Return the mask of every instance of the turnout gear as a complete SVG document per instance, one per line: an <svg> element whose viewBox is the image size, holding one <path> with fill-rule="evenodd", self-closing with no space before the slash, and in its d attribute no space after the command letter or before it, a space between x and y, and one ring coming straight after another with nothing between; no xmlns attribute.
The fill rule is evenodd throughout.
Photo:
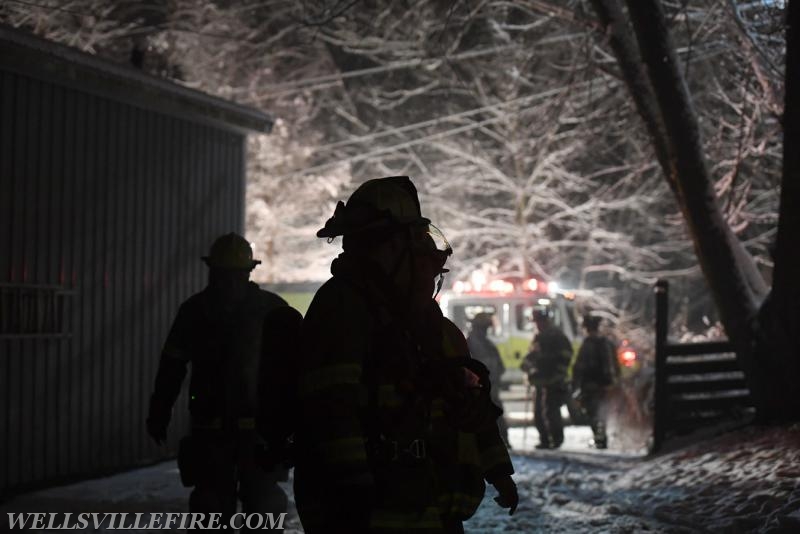
<svg viewBox="0 0 800 534"><path fill-rule="evenodd" d="M621 373L614 345L606 338L598 334L599 318L593 317L587 317L584 321L584 325L587 329L589 335L585 338L578 352L573 369L573 389L580 392L579 399L589 418L594 437L594 443L597 448L607 448L606 421L606 404L610 390L620 379Z"/></svg>
<svg viewBox="0 0 800 534"><path fill-rule="evenodd" d="M456 355L443 353L443 347L432 347L431 354L447 356L445 358L433 357L422 365L420 373L421 384L420 391L431 397L440 396L444 402L444 414L452 427L465 432L479 432L490 428L502 413L501 409L491 401L490 393L491 387L488 370L480 362L469 357L467 351Z"/></svg>
<svg viewBox="0 0 800 534"><path fill-rule="evenodd" d="M277 483L286 477L279 471L264 471L255 461L254 453L257 446L262 440L253 430L241 431L235 438L218 431L205 432L194 429L191 438L192 448L190 461L196 462L195 466L189 468L193 477L194 487L189 499L190 511L202 513L221 513L221 524L227 524L237 508L237 498L242 502L242 513L281 513L286 511L288 504L286 495Z"/></svg>
<svg viewBox="0 0 800 534"><path fill-rule="evenodd" d="M439 505L445 525L458 525L475 513L484 495L486 481L495 486L501 494L499 506L509 508L512 514L516 506L516 488L511 477L513 470L505 444L500 436L496 422L502 415L502 409L491 402L491 383L485 366L469 357L469 349L461 332L455 324L442 316L440 308L433 303L424 323L436 333L433 339L441 338L441 352L443 357L454 364L477 370L482 397L474 401L472 408L463 412L472 411L476 415L469 426L463 425L460 417L453 417L446 408L448 401L445 395L441 400L445 407L440 409L434 401L432 426L436 445L435 452L440 482Z"/></svg>
<svg viewBox="0 0 800 534"><path fill-rule="evenodd" d="M165 410L157 410L148 417L146 421L146 429L148 434L158 445L162 445L167 440L167 430L169 418Z"/></svg>
<svg viewBox="0 0 800 534"><path fill-rule="evenodd" d="M300 517L307 532L340 528L352 531L385 530L401 532L409 530L441 530L441 521L434 494L435 475L427 437L428 407L419 391L423 357L408 330L399 325L395 314L374 281L375 271L366 270L343 255L332 264L333 278L324 284L316 294L303 322L300 378L298 392L301 417L296 439L298 459L295 471L295 495Z"/></svg>
<svg viewBox="0 0 800 534"><path fill-rule="evenodd" d="M243 298L231 309L220 306L219 295L209 287L191 297L181 305L164 345L150 403L147 425L148 431L154 438L163 438L189 365L192 369L189 390L189 409L191 416L191 435L180 443L179 464L184 483L194 486L190 499L190 509L195 512L218 512L223 514L222 524L236 511L237 494L245 512L283 512L286 508L286 497L276 482L286 474L276 470L268 472L255 464L255 451L264 445L264 439L256 430L256 421L259 416L260 401L258 376L273 363L267 359L286 357L286 353L277 353L276 349L287 346L285 337L292 335L291 323L294 316L295 331L299 325L299 315L278 296L260 289L248 281ZM207 261L210 265L219 266L229 259L248 259L237 235L230 234L217 240ZM266 336L264 325L286 316L280 336ZM225 256L229 250L240 251L232 256Z"/></svg>
<svg viewBox="0 0 800 534"><path fill-rule="evenodd" d="M563 442L564 436L563 430L564 426L561 414L561 406L566 403L568 393L565 384L534 386L534 420L539 436L540 441L536 448L545 449L554 449L560 447Z"/></svg>
<svg viewBox="0 0 800 534"><path fill-rule="evenodd" d="M373 531L441 531L447 525L470 517L483 499L485 479L498 483L514 471L494 422L500 410L488 402L488 375L479 363L469 359L466 344L456 326L444 319L434 301L430 301L432 318L423 322L436 327L422 334L404 326L370 280L370 275L344 257L337 258L332 269L334 276L319 290L303 322L303 363L310 364L301 373L299 392L303 423L297 437L300 459L295 470L295 493L300 517L307 532L348 524ZM462 409L472 397L475 409ZM340 308L351 310L347 315L337 312ZM471 375L478 375L477 389ZM351 503L361 503L356 511ZM344 518L343 513L357 514Z"/></svg>
<svg viewBox="0 0 800 534"><path fill-rule="evenodd" d="M209 267L222 269L243 270L249 271L262 262L259 260L254 260L251 245L246 239L235 233L230 233L218 238L212 245L208 256L203 256L202 259Z"/></svg>
<svg viewBox="0 0 800 534"><path fill-rule="evenodd" d="M573 369L573 384L582 389L586 385L592 385L604 387L614 385L619 381L621 373L614 346L606 337L594 334L586 337L578 351Z"/></svg>
<svg viewBox="0 0 800 534"><path fill-rule="evenodd" d="M567 337L545 317L535 317L539 330L532 344L532 350L525 358L521 366L522 370L528 374L529 382L535 387L534 402L534 421L541 440L538 448L557 448L563 443L563 422L560 409L567 400L568 392L566 382L568 369L572 355L572 347Z"/></svg>
<svg viewBox="0 0 800 534"><path fill-rule="evenodd" d="M219 311L208 288L190 298L181 305L164 345L151 401L150 419L168 424L172 406L177 398L189 364L192 368L189 390L189 407L193 426L208 429L233 429L239 427L239 418L253 418L258 414L257 378L261 359L262 327L268 313L288 304L279 297L259 289L256 284L249 282L246 297L233 314L224 314Z"/></svg>
<svg viewBox="0 0 800 534"><path fill-rule="evenodd" d="M494 380L498 387L491 388L491 398L493 403L498 406L503 406L499 396L499 384L505 368L499 352L487 335L488 328L492 326L492 314L483 312L478 314L471 320L471 328L467 341L470 353L487 368L490 378ZM505 441L508 445L508 427L504 418L500 417L496 422Z"/></svg>
<svg viewBox="0 0 800 534"><path fill-rule="evenodd" d="M532 349L526 356L521 366L528 375L531 385L538 386L561 385L566 383L569 365L572 357L573 351L570 341L556 326L549 324L540 330L534 339L532 345Z"/></svg>
<svg viewBox="0 0 800 534"><path fill-rule="evenodd" d="M256 461L266 469L289 467L293 464L293 454L292 441L297 415L297 384L296 379L298 371L296 355L302 317L300 313L287 305L270 313L263 326L262 347L269 347L272 354L269 365L260 365L258 386L259 394L259 407L256 419L256 427L259 433L267 442L256 450Z"/></svg>
<svg viewBox="0 0 800 534"><path fill-rule="evenodd" d="M513 515L519 503L519 498L516 486L510 477L504 477L499 479L493 484L497 490L499 494L494 500L503 508L509 508L509 515Z"/></svg>
<svg viewBox="0 0 800 534"><path fill-rule="evenodd" d="M484 477L502 486L514 471L494 423L501 410L490 403L488 373L480 363L470 359L464 338L456 326L445 319L432 297L436 277L445 272L444 263L452 252L445 238L421 213L415 187L406 176L366 181L346 203L340 203L318 236L330 238L343 235L345 252L331 264L332 278L319 289L303 321L298 389L299 425L296 432L295 498L304 529L311 534L323 531L462 532L461 519L471 516L484 495ZM391 247L379 246L391 240Z"/></svg>

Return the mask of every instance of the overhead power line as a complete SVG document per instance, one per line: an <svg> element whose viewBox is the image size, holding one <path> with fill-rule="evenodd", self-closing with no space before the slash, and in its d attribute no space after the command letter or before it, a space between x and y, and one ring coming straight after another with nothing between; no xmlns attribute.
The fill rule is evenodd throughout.
<svg viewBox="0 0 800 534"><path fill-rule="evenodd" d="M443 123L465 118L481 113L511 106L516 104L523 105L532 100L541 99L556 95L565 90L563 86L538 93L525 95L520 97L443 116L394 128L389 128L373 133L310 148L315 154L323 153L338 148L360 144L393 135L401 134L420 129L438 125ZM574 83L573 88L580 89L607 80L608 76L599 76L595 79Z"/></svg>
<svg viewBox="0 0 800 534"><path fill-rule="evenodd" d="M313 77L265 86L265 91L274 91L260 100L268 100L280 96L306 90L314 90L326 88L336 85L342 80L371 75L403 69L435 67L444 62L467 60L521 48L529 48L533 50L536 46L553 44L574 39L579 34L567 34L545 38L533 43L518 43L498 46L427 58L417 58L406 60L391 61L383 65Z"/></svg>
<svg viewBox="0 0 800 534"><path fill-rule="evenodd" d="M315 153L329 151L333 149L362 144L371 141L392 135L402 134L451 121L465 118L486 111L503 108L515 104L525 104L533 100L548 98L564 91L567 87L560 87L506 101L501 102L395 128L389 128L370 134L310 148ZM508 117L512 113L504 113L498 117L485 120L480 122L398 144L385 147L363 154L331 161L304 169L300 169L279 175L277 179L307 174L345 163L353 163L366 160L379 155L425 143L435 138L447 137L482 127L491 123L498 122ZM598 83L609 82L616 84L619 80L605 73L595 78L573 84L573 88L583 90L581 96L589 96ZM695 59L707 59L719 53L724 49L717 47L711 49L704 54L697 55Z"/></svg>
<svg viewBox="0 0 800 534"><path fill-rule="evenodd" d="M529 48L532 52L538 46L549 45L574 40L581 33L571 33L544 38L532 43L518 43L465 51L455 54L426 58L392 61L384 65L307 78L269 85L262 88L270 94L249 101L253 104L260 104L278 97L303 91L316 91L336 86L343 80L383 73L402 69L434 67L443 62L457 61L473 59L521 48ZM219 39L231 42L240 42L256 46L262 43L246 38L241 38L228 34L221 34L178 28L166 23L151 25L130 22L124 24L127 29L170 31ZM11 3L88 17L97 17L97 14L24 0L6 0ZM685 51L679 50L679 55Z"/></svg>
<svg viewBox="0 0 800 534"><path fill-rule="evenodd" d="M393 145L382 147L369 152L331 161L306 168L288 172L274 177L278 179L282 179L309 174L330 168L343 163L357 163L399 150L416 146L470 131L505 120L510 116L530 111L534 106L530 106L524 109L513 112L504 112L498 116L489 118L473 123L434 133ZM538 100L547 98L566 90L566 86L523 97L526 100ZM577 83L573 86L581 89L584 85L588 87L582 89L582 97L592 91L588 86L598 79ZM443 123L448 117L444 117L439 120Z"/></svg>
<svg viewBox="0 0 800 534"><path fill-rule="evenodd" d="M335 81L374 74L409 68L432 66L446 60L455 60L470 59L498 53L520 47L515 45L505 45L475 50L471 50L456 54L427 58L417 58L406 60L393 61L383 65L320 76L271 85L266 88L280 90L287 88L299 88L305 85Z"/></svg>

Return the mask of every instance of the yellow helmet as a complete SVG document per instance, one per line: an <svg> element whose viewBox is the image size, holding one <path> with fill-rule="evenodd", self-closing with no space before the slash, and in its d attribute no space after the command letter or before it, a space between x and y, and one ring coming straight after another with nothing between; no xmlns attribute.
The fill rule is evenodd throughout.
<svg viewBox="0 0 800 534"><path fill-rule="evenodd" d="M332 217L327 220L324 227L317 232L318 237L330 238L367 231L414 225L429 225L430 220L422 216L416 188L408 176L394 176L369 180L355 190L346 203L339 202Z"/></svg>
<svg viewBox="0 0 800 534"><path fill-rule="evenodd" d="M235 233L230 233L220 237L215 240L210 249L209 255L202 257L203 261L210 267L222 269L241 270L251 270L257 265L261 263L259 260L254 260L251 245L245 238Z"/></svg>

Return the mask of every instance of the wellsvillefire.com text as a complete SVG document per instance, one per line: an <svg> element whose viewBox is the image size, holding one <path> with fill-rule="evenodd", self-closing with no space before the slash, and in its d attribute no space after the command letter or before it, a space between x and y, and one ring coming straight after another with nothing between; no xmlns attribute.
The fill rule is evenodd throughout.
<svg viewBox="0 0 800 534"><path fill-rule="evenodd" d="M81 530L91 529L95 531L102 529L108 530L209 529L250 529L283 530L286 513L275 514L269 513L234 514L226 524L222 522L222 514L218 513L86 513L8 513L9 525L11 529Z"/></svg>

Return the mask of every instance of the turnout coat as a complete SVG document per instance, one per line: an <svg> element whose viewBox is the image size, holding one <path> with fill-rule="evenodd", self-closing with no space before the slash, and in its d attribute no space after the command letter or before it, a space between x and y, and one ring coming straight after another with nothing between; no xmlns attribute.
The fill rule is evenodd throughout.
<svg viewBox="0 0 800 534"><path fill-rule="evenodd" d="M296 438L295 496L301 520L307 532L335 529L405 532L442 531L444 520L469 518L483 497L484 479L513 473L512 465L493 418L499 413L480 399L458 403L468 372L460 363L469 357L465 341L457 327L442 317L434 301L416 328L404 321L392 306L391 292L374 273L356 265L343 255L332 264L333 277L321 287L308 310L302 328L298 394L300 415ZM464 429L454 428L455 419Z"/></svg>

